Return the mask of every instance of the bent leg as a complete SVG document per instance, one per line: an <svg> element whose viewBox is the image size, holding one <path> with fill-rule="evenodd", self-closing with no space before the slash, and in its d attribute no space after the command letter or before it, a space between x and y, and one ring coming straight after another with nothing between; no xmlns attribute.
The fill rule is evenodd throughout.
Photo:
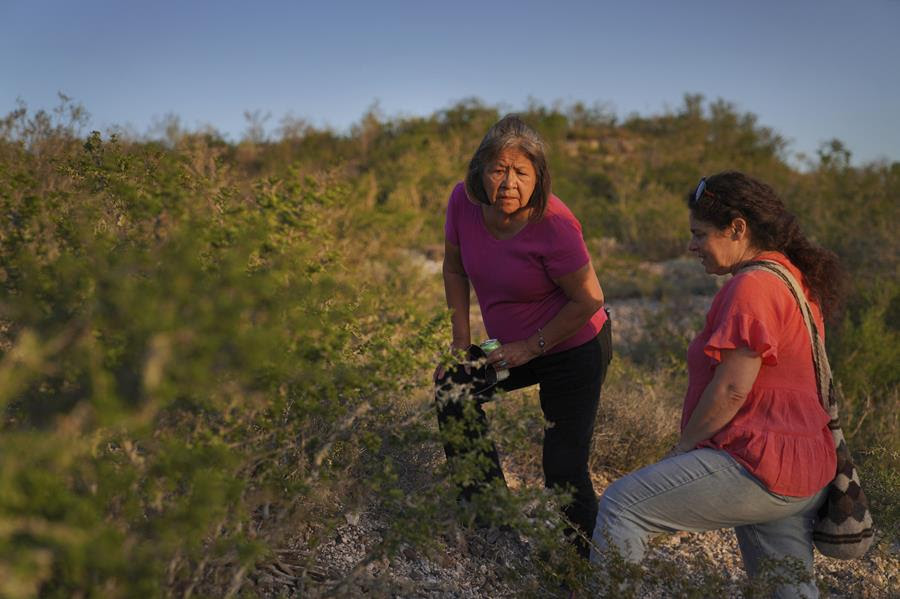
<svg viewBox="0 0 900 599"><path fill-rule="evenodd" d="M608 487L601 498L593 538L596 548L601 552L613 546L627 561L638 562L644 557L648 540L652 535L663 532L710 530L734 525L732 513L737 505L743 503L742 495L756 486L746 479L741 466L725 453L709 449L700 449L660 461L621 478ZM596 551L592 553L592 561L599 561L600 556Z"/></svg>
<svg viewBox="0 0 900 599"><path fill-rule="evenodd" d="M594 542L601 551L609 548L610 542L628 561L639 562L643 557L649 537L660 532L688 531L696 532L768 522L788 517L804 510L811 499L783 498L771 493L726 452L710 449L700 449L663 460L626 476L612 484L604 493L600 501L598 517L593 537Z"/></svg>

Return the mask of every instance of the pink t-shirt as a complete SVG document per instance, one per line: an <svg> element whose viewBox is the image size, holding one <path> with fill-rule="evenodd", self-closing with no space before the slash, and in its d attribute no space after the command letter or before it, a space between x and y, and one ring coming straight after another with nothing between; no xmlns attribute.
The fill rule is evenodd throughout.
<svg viewBox="0 0 900 599"><path fill-rule="evenodd" d="M451 193L445 223L445 237L449 243L460 248L463 265L477 295L487 333L503 343L526 339L548 323L568 301L567 296L553 280L577 270L589 262L589 255L583 240L579 222L558 197L551 195L543 217L538 221L529 223L511 239L499 240L492 236L485 227L481 205L468 200L463 183L459 183ZM607 318L605 310L599 309L577 333L548 350L548 354L575 347L588 341L597 335Z"/></svg>
<svg viewBox="0 0 900 599"><path fill-rule="evenodd" d="M836 463L834 443L828 427L829 417L819 400L809 335L796 301L785 283L772 273L756 270L740 273L725 284L715 297L707 315L705 327L688 348L689 384L684 403L681 426L685 427L703 392L712 379L723 349L750 348L762 357L761 368L747 399L733 419L715 435L698 446L725 450L773 493L804 498L817 492L834 478ZM803 286L802 274L783 254L765 251L758 259L773 260L785 265ZM814 320L824 339L824 326L818 305L810 299Z"/></svg>

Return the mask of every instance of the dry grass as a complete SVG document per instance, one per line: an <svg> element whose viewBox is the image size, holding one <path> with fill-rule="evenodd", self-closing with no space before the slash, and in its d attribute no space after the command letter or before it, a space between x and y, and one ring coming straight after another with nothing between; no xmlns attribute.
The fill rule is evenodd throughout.
<svg viewBox="0 0 900 599"><path fill-rule="evenodd" d="M667 369L649 371L640 369L624 358L613 361L604 389L596 424L590 467L592 472L605 472L619 476L653 462L660 458L676 439L680 417L680 406L686 382L686 375Z"/></svg>

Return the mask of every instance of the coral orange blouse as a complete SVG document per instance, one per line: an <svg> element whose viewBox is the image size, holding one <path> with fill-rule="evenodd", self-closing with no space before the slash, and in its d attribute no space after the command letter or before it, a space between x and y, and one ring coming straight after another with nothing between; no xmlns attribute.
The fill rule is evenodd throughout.
<svg viewBox="0 0 900 599"><path fill-rule="evenodd" d="M747 399L732 420L712 437L697 446L725 450L772 492L785 496L804 497L813 495L833 479L836 466L835 450L832 436L827 426L829 419L819 400L809 335L795 299L784 282L772 273L756 270L740 273L727 282L714 298L703 329L688 347L689 384L683 407L681 426L684 428L721 359L721 350L748 347L762 357L761 368ZM801 273L783 254L765 251L758 259L774 260L787 267L804 288L820 333L824 337L824 326L820 309L810 297Z"/></svg>

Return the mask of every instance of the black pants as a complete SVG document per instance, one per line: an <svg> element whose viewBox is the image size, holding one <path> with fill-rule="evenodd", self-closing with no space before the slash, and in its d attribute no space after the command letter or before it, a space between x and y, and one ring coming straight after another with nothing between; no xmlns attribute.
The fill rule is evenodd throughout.
<svg viewBox="0 0 900 599"><path fill-rule="evenodd" d="M608 319L595 338L579 346L553 354L538 357L521 366L510 369L510 376L496 386L506 390L513 390L536 384L540 385L540 402L545 418L552 425L545 430L542 462L547 488L570 486L575 490L572 502L564 507L564 514L590 539L597 514L597 499L588 472L588 460L600 393L611 357L611 323ZM465 443L444 442L445 452L449 461L461 453L476 452L486 465L484 480L461 488L462 498L471 498L481 485L503 477L496 449L487 436L487 422L481 404L492 399L495 387L476 395L462 395L462 401L438 401L438 421L443 432L452 418L463 422ZM475 412L474 417L463 419L464 401L472 402ZM447 376L455 380L463 379L462 366L456 366ZM587 543L580 539L575 544L582 555L587 558L589 549Z"/></svg>

